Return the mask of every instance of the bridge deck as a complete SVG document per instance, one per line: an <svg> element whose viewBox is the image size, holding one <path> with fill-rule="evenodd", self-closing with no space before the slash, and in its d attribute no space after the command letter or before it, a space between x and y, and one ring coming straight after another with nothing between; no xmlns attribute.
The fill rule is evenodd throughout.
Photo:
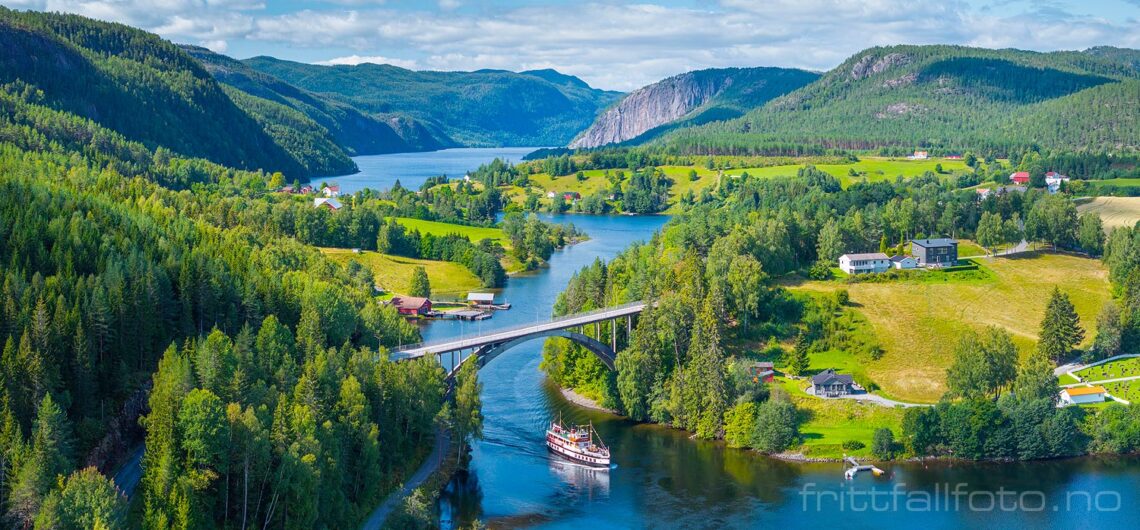
<svg viewBox="0 0 1140 530"><path fill-rule="evenodd" d="M646 307L642 301L583 313L556 318L546 322L492 331L480 336L461 339L439 341L408 346L392 352L389 357L393 361L414 359L430 354L440 354L480 347L485 345L500 343L534 334L550 331L571 328L640 313Z"/></svg>

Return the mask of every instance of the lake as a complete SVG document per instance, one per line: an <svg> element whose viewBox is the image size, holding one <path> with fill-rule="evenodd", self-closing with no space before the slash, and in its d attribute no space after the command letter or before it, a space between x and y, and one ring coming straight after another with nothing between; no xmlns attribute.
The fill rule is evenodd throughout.
<svg viewBox="0 0 1140 530"><path fill-rule="evenodd" d="M355 161L360 171L352 175L314 179L317 184L321 181L340 184L342 193L353 193L365 188L388 190L398 179L403 187L416 190L430 177L444 175L453 178L459 178L483 164L498 158L517 163L526 155L540 148L534 147L506 147L502 148L459 148L428 152L403 153L355 157Z"/></svg>
<svg viewBox="0 0 1140 530"><path fill-rule="evenodd" d="M887 475L878 479L865 474L846 482L840 463L790 463L727 447L723 443L690 439L689 433L656 425L639 424L605 413L584 409L568 402L540 371L541 341L510 349L481 370L485 439L473 444L470 474L454 478L440 503L446 519L465 526L478 518L492 528L797 528L806 527L941 529L964 528L1135 528L1140 520L1140 458L1089 458L1009 464L984 463L906 462L884 465ZM598 259L610 260L634 241L647 240L667 222L667 217L548 215L542 218L555 222L572 222L590 235L591 240L555 252L547 269L510 278L498 299L512 303L512 310L496 312L492 319L478 322L436 321L424 327L425 340L457 337L549 318L557 296L574 272ZM579 467L547 453L543 433L550 420L561 415L566 423L592 422L611 450L615 469L599 471ZM472 150L466 156L487 161L502 152L495 150ZM398 162L386 161L384 166L402 171Z"/></svg>

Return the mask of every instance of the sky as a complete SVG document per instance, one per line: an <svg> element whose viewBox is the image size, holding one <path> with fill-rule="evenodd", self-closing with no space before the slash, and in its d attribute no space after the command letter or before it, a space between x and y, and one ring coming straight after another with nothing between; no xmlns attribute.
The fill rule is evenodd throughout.
<svg viewBox="0 0 1140 530"><path fill-rule="evenodd" d="M323 64L385 63L418 70L534 69L551 68L577 76L598 88L627 91L685 71L716 67L777 66L826 71L866 47L896 44L948 44L1047 51L1105 45L1140 48L1140 0L644 0L640 2L533 0L0 0L0 4L11 8L75 13L143 28L179 43L200 45L237 58L267 55L289 60Z"/></svg>

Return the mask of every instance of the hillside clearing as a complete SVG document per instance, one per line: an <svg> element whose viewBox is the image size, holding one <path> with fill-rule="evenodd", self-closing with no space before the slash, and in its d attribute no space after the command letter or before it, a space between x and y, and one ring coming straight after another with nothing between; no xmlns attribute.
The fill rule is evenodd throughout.
<svg viewBox="0 0 1140 530"><path fill-rule="evenodd" d="M802 388L808 384L806 380L793 380L780 377L776 383L783 387L795 405L803 421L799 427L803 445L789 452L799 452L806 457L838 459L845 455L860 457L870 457L874 432L880 428L889 428L898 436L902 431L901 426L904 409L887 407L869 403L861 403L853 400L839 399L825 400L806 394ZM842 444L848 441L859 441L865 446L860 449L843 449Z"/></svg>
<svg viewBox="0 0 1140 530"><path fill-rule="evenodd" d="M1079 213L1095 213L1101 216L1105 230L1110 230L1117 227L1132 227L1140 220L1140 197L1110 197L1106 196L1095 198L1078 206L1077 209Z"/></svg>
<svg viewBox="0 0 1140 530"><path fill-rule="evenodd" d="M468 292L482 290L480 280L462 265L450 262L416 259L390 255L369 251L363 251L358 254L346 249L320 248L321 252L337 263L344 265L351 261L356 261L370 268L374 276L376 285L389 292L401 294L408 293L413 272L417 266L424 266L431 285L433 299L464 299Z"/></svg>
<svg viewBox="0 0 1140 530"><path fill-rule="evenodd" d="M886 396L905 401L934 402L946 391L945 371L952 361L952 352L963 331L994 325L1008 330L1024 356L1034 347L1049 293L1055 285L1069 295L1086 330L1086 346L1093 339L1096 316L1110 297L1107 271L1099 261L1063 254L1032 253L1009 258L978 260L993 278L958 282L902 282L846 284L834 281L800 283L789 288L820 292L847 289L854 307L870 322L885 352L879 360L866 362L866 372L882 389Z"/></svg>
<svg viewBox="0 0 1140 530"><path fill-rule="evenodd" d="M490 239L498 242L506 248L510 247L509 239L501 229L492 227L482 227L462 225L409 218L398 217L393 219L401 225L410 230L414 229L425 235L443 236L453 234L457 234L467 237L472 243L477 243L483 239Z"/></svg>

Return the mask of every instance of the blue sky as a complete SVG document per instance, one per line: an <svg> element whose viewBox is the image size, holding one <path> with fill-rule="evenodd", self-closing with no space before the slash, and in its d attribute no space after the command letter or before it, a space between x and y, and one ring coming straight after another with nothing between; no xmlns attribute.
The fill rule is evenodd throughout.
<svg viewBox="0 0 1140 530"><path fill-rule="evenodd" d="M1140 0L645 0L638 2L599 0L569 1L481 0L0 0L0 4L13 8L70 12L142 27L177 42L196 44L239 58L262 55L307 62L332 64L385 63L416 69L449 70L554 68L577 76L602 89L629 90L690 69L735 66L780 66L827 70L860 50L874 45L939 43L1038 50L1079 49L1100 45L1140 48Z"/></svg>

